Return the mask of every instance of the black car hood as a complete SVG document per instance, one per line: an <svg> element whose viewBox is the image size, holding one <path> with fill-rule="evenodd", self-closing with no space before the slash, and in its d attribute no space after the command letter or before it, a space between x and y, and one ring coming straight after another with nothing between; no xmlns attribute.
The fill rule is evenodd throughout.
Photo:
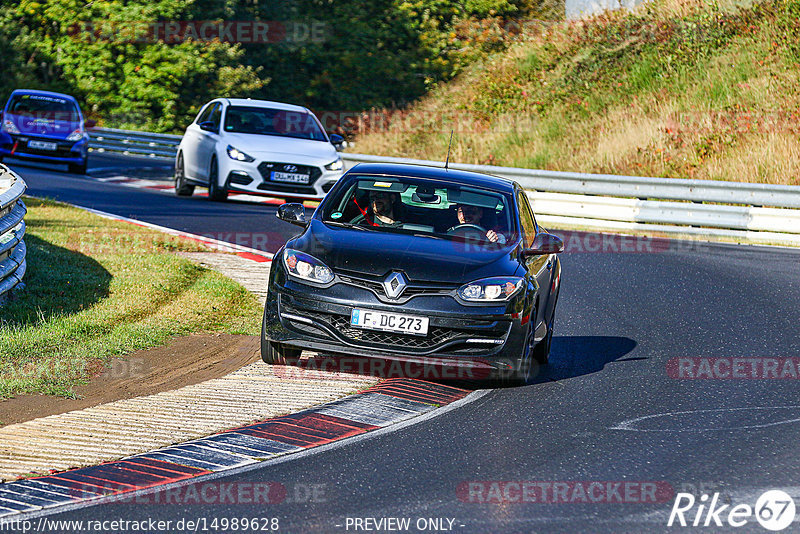
<svg viewBox="0 0 800 534"><path fill-rule="evenodd" d="M335 271L344 270L371 276L382 277L392 271L401 270L413 281L464 283L481 278L514 274L519 266L513 256L514 246L510 244L506 246L484 245L452 240L377 231L366 231L327 225L313 218L311 224L304 234L289 242L287 246L310 254L323 262Z"/></svg>

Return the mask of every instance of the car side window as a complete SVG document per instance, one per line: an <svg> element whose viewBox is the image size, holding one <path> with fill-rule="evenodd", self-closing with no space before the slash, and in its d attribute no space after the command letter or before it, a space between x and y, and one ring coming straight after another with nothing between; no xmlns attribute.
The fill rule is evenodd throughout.
<svg viewBox="0 0 800 534"><path fill-rule="evenodd" d="M214 104L209 104L199 113L195 123L198 124L208 121L212 111L214 107Z"/></svg>
<svg viewBox="0 0 800 534"><path fill-rule="evenodd" d="M221 120L222 107L220 103L215 104L210 116L209 120L214 123L215 127L218 131L220 126Z"/></svg>
<svg viewBox="0 0 800 534"><path fill-rule="evenodd" d="M523 238L523 243L526 248L530 247L536 235L537 231L536 223L526 195L521 190L517 194L517 201L520 213L520 220L522 228Z"/></svg>

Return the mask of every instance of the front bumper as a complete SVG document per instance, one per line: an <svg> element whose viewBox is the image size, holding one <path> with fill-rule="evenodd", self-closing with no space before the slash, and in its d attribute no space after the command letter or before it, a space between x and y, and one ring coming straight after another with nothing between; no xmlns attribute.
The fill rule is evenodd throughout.
<svg viewBox="0 0 800 534"><path fill-rule="evenodd" d="M518 365L529 329L517 311L495 306L484 307L462 306L453 298L447 295L419 296L402 305L383 304L370 290L339 283L322 290L284 279L280 266L274 264L265 311L265 331L267 340L309 350L405 361L429 363L434 361L443 365L465 366L507 370ZM429 317L429 331L427 337L355 328L350 325L351 310L355 307Z"/></svg>
<svg viewBox="0 0 800 534"><path fill-rule="evenodd" d="M68 163L81 164L86 161L88 149L88 141L84 139L76 142L67 141L60 139L27 135L11 135L4 132L0 136L0 156L54 163ZM55 151L48 151L30 148L27 143L32 140L54 143L58 146Z"/></svg>
<svg viewBox="0 0 800 534"><path fill-rule="evenodd" d="M306 160L302 161L263 161L258 159L250 163L231 160L227 158L220 158L221 164L220 175L225 181L224 185L228 191L239 193L285 197L313 200L321 200L339 179L343 175L343 171L328 171L324 166ZM270 177L273 170L279 170L286 165L293 165L298 168L300 172L309 174L309 184L300 184L272 181Z"/></svg>

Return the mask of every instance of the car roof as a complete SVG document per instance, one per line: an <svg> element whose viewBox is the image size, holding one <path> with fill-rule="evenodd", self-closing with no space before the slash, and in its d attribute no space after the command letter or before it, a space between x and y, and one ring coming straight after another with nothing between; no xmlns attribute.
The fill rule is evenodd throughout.
<svg viewBox="0 0 800 534"><path fill-rule="evenodd" d="M411 164L379 163L359 163L348 171L348 174L362 174L407 177L428 178L448 181L455 183L509 193L513 193L515 181L504 178L482 173Z"/></svg>
<svg viewBox="0 0 800 534"><path fill-rule="evenodd" d="M17 89L12 92L11 96L22 95L42 96L62 98L70 101L77 104L77 100L72 96L65 94L55 92L39 90L21 89Z"/></svg>
<svg viewBox="0 0 800 534"><path fill-rule="evenodd" d="M260 100L243 98L225 98L219 100L226 100L231 105L270 108L287 111L304 112L310 112L307 108L301 106L273 101Z"/></svg>

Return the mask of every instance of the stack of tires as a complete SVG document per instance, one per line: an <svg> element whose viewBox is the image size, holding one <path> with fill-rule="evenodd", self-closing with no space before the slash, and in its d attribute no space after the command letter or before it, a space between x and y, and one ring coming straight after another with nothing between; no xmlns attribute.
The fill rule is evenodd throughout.
<svg viewBox="0 0 800 534"><path fill-rule="evenodd" d="M22 286L22 280L26 270L26 247L23 239L25 232L25 224L23 219L26 212L26 208L21 198L26 189L26 184L21 178L5 166L0 163L0 305L4 302L13 290Z"/></svg>

